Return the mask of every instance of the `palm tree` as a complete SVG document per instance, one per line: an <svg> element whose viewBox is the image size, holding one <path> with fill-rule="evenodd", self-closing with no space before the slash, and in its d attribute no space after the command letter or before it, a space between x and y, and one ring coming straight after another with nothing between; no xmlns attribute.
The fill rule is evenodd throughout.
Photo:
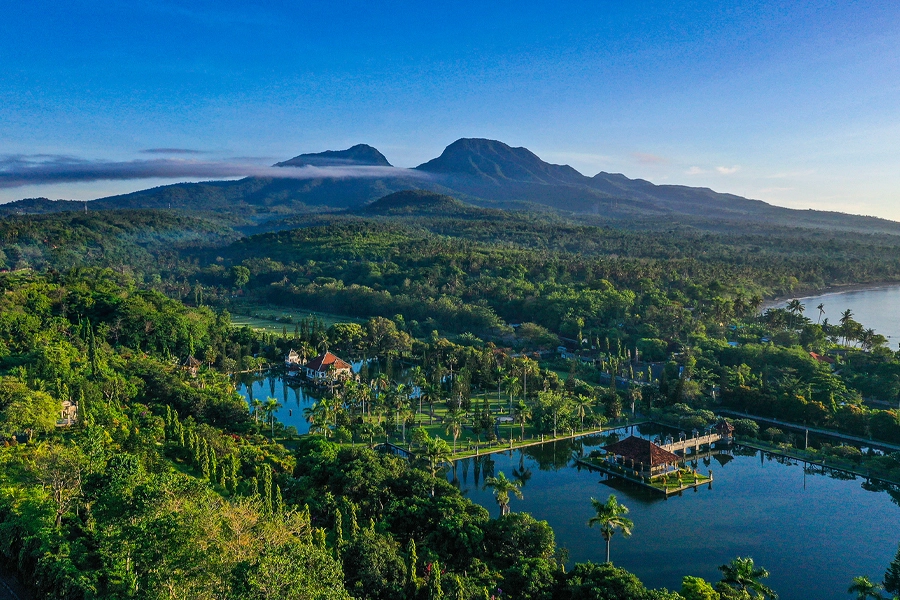
<svg viewBox="0 0 900 600"><path fill-rule="evenodd" d="M451 449L444 439L438 437L429 439L422 450L422 455L428 462L430 471L432 478L436 478L438 469L441 464L450 460L451 456ZM432 487L432 495L434 495L434 490Z"/></svg>
<svg viewBox="0 0 900 600"><path fill-rule="evenodd" d="M274 431L275 413L283 406L275 397L268 397L263 408L266 413L271 426L271 434L274 439Z"/></svg>
<svg viewBox="0 0 900 600"><path fill-rule="evenodd" d="M763 298L757 294L755 294L750 298L749 303L749 307L756 313L763 304Z"/></svg>
<svg viewBox="0 0 900 600"><path fill-rule="evenodd" d="M575 403L576 415L580 418L582 431L584 428L584 417L589 413L593 403L593 399L587 396L579 395L576 399Z"/></svg>
<svg viewBox="0 0 900 600"><path fill-rule="evenodd" d="M883 587L879 584L874 583L866 576L858 576L853 578L851 586L847 589L848 593L856 594L858 600L866 600L870 598L877 600L883 600L880 591Z"/></svg>
<svg viewBox="0 0 900 600"><path fill-rule="evenodd" d="M374 447L374 437L380 433L380 427L379 427L373 423L367 421L362 423L359 427L359 431L360 435L368 439L370 448Z"/></svg>
<svg viewBox="0 0 900 600"><path fill-rule="evenodd" d="M819 324L821 320L821 317L825 314L824 305L825 304L821 303L816 307L819 312L819 316L817 319L817 324Z"/></svg>
<svg viewBox="0 0 900 600"><path fill-rule="evenodd" d="M326 402L319 401L304 409L304 417L310 424L310 433L321 432L327 439L331 432L328 426L329 422L329 412Z"/></svg>
<svg viewBox="0 0 900 600"><path fill-rule="evenodd" d="M519 378L512 375L505 375L502 380L503 385L509 397L510 411L512 408L512 402L513 396L517 396L521 389Z"/></svg>
<svg viewBox="0 0 900 600"><path fill-rule="evenodd" d="M588 521L589 526L599 525L602 535L606 542L606 562L610 564L610 541L616 530L621 529L624 537L630 537L634 523L625 516L630 511L627 507L619 503L615 496L611 494L605 503L594 498L590 499L597 514Z"/></svg>
<svg viewBox="0 0 900 600"><path fill-rule="evenodd" d="M255 398L251 401L251 405L253 410L254 421L258 423L258 416L260 411L263 410L263 402L257 398Z"/></svg>
<svg viewBox="0 0 900 600"><path fill-rule="evenodd" d="M396 414L401 424L402 430L402 439L404 443L406 440L405 436L406 426L407 422L411 421L415 419L415 412L405 406L398 410Z"/></svg>
<svg viewBox="0 0 900 600"><path fill-rule="evenodd" d="M844 340L844 345L847 345L852 331L854 322L853 319L853 312L849 309L842 312L840 320L840 330Z"/></svg>
<svg viewBox="0 0 900 600"><path fill-rule="evenodd" d="M769 577L769 573L765 568L755 566L752 558L737 557L727 564L718 567L723 574L722 583L738 591L749 593L754 592L758 597L770 600L777 600L779 594L758 580Z"/></svg>
<svg viewBox="0 0 900 600"><path fill-rule="evenodd" d="M433 424L434 412L434 402L440 398L440 386L432 384L426 384L421 390L420 395L420 399L425 399L423 400L429 404L429 424Z"/></svg>
<svg viewBox="0 0 900 600"><path fill-rule="evenodd" d="M421 414L422 410L422 399L423 388L426 382L424 371L421 366L415 366L408 372L408 380L410 388L409 392L411 393L418 389L419 408L418 413Z"/></svg>
<svg viewBox="0 0 900 600"><path fill-rule="evenodd" d="M532 417L531 409L523 402L518 402L514 416L514 421L521 426L521 439L524 440L524 427Z"/></svg>
<svg viewBox="0 0 900 600"><path fill-rule="evenodd" d="M793 329L794 327L794 317L802 314L805 308L805 306L801 303L799 299L794 299L789 301L787 305L787 310L791 315L790 328Z"/></svg>
<svg viewBox="0 0 900 600"><path fill-rule="evenodd" d="M456 449L456 443L459 436L461 434L464 420L464 415L461 411L454 409L447 412L444 417L443 421L445 429L445 433L453 435L453 452L455 455Z"/></svg>
<svg viewBox="0 0 900 600"><path fill-rule="evenodd" d="M484 487L493 489L496 500L501 509L501 515L507 515L510 511L509 505L510 499L510 493L514 494L518 499L524 498L520 489L521 485L520 481L508 479L501 470L496 477L487 477L484 482Z"/></svg>

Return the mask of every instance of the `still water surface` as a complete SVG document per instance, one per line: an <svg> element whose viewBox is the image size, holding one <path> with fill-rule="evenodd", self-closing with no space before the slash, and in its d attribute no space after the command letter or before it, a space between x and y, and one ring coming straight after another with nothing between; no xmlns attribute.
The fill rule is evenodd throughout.
<svg viewBox="0 0 900 600"><path fill-rule="evenodd" d="M289 383L281 377L270 373L265 375L241 374L237 384L237 391L250 403L255 399L265 402L269 396L276 398L282 406L275 412L276 419L287 427L294 426L301 435L309 432L309 424L304 417L303 410L321 398L321 393L293 382Z"/></svg>
<svg viewBox="0 0 900 600"><path fill-rule="evenodd" d="M829 323L837 324L843 311L849 308L853 313L854 319L866 328L870 328L889 338L891 348L896 350L900 341L900 286L891 285L872 289L831 293L800 298L805 307L804 315L816 322L819 316L817 306L823 303L825 312L823 317L828 319ZM773 305L779 308L785 308L787 301Z"/></svg>
<svg viewBox="0 0 900 600"><path fill-rule="evenodd" d="M595 436L459 461L447 475L470 498L499 516L491 491L483 489L484 477L503 471L510 478L516 472L525 480L523 501L512 499L512 510L530 512L536 519L548 521L556 535L557 543L570 551L570 562L605 560L605 545L598 531L586 525L592 514L590 497L604 499L612 492L628 507L635 526L632 537L613 536L612 555L613 562L637 574L648 586L679 589L682 575L698 575L715 582L720 577L716 567L738 556L751 556L771 572L770 585L780 592L782 600L845 599L851 577L864 574L879 582L900 541L900 491L867 491L863 479L840 479L808 469L796 462L753 451L736 450L699 460L696 465L700 472L714 471L714 484L665 499L575 465L573 455L585 454L607 442L606 436ZM305 434L309 430L302 411L318 399L317 394L272 375L243 378L237 389L246 399L276 397L283 405L276 414L279 421ZM616 432L624 437L631 431L645 438L657 435L659 428L644 426Z"/></svg>
<svg viewBox="0 0 900 600"><path fill-rule="evenodd" d="M508 476L525 471L524 500L512 499L512 510L530 512L536 519L548 521L554 530L559 545L569 549L571 562L605 560L605 544L598 530L586 526L593 513L589 498L605 499L613 492L628 508L635 527L629 539L618 533L612 538L612 562L637 574L649 587L680 588L681 576L691 574L716 582L720 575L716 567L738 556L749 556L772 573L768 581L784 600L845 599L852 576L867 575L879 582L900 541L900 507L888 492L863 490L861 479L840 479L809 471L796 462L750 450L737 450L697 461L699 472L714 471L712 488L704 487L665 499L624 482L575 466L572 453L587 452L605 441L597 437L558 443L460 461L448 475L468 497L499 515L491 490L482 489L484 477L502 471ZM645 426L635 431L646 437L657 433Z"/></svg>

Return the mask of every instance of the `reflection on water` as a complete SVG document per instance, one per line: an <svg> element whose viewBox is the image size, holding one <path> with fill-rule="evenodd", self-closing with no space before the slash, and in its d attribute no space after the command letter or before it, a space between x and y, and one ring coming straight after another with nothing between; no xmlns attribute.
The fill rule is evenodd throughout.
<svg viewBox="0 0 900 600"><path fill-rule="evenodd" d="M851 578L862 574L880 580L900 541L900 487L869 483L851 475L788 458L737 447L723 452L701 453L689 462L702 472L713 470L713 484L668 498L617 478L578 466L573 459L609 442L609 435L553 442L519 450L457 461L447 476L462 492L497 516L500 512L489 489L483 489L484 479L501 471L523 483L524 500L513 499L512 510L528 512L552 525L560 545L569 549L572 561L605 560L605 547L599 532L586 526L592 514L590 497L605 499L611 492L630 508L635 527L632 538L613 537L612 561L632 571L652 587L680 588L682 575L697 575L716 582L720 574L716 567L738 556L750 556L772 572L769 582L785 600L844 598ZM642 426L616 432L623 437L632 434L649 439L663 431L661 427Z"/></svg>
<svg viewBox="0 0 900 600"><path fill-rule="evenodd" d="M276 420L288 427L294 426L300 434L309 433L309 423L304 419L303 409L310 406L321 397L321 393L293 382L289 383L279 376L269 373L263 374L243 374L239 375L237 391L247 400L251 407L254 399L265 402L268 397L275 397L282 406L275 413Z"/></svg>

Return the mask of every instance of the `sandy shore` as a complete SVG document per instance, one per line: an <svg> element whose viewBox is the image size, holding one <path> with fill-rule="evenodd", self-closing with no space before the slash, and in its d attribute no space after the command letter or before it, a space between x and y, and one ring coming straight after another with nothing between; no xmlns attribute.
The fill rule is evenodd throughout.
<svg viewBox="0 0 900 600"><path fill-rule="evenodd" d="M900 287L900 282L896 281L862 284L852 284L829 286L817 290L813 289L806 289L789 296L778 297L770 299L766 299L760 307L761 312L773 307L783 304L792 299L798 299L802 301L812 298L816 298L852 292L867 291L895 287Z"/></svg>

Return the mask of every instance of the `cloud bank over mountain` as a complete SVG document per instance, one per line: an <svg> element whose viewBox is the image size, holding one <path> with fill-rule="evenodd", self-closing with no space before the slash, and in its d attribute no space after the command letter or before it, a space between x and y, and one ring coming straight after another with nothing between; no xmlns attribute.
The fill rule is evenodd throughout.
<svg viewBox="0 0 900 600"><path fill-rule="evenodd" d="M65 155L14 155L0 158L0 188L11 188L34 185L105 180L133 180L157 178L175 179L179 178L192 179L204 178L223 179L254 177L268 179L389 178L398 177L427 178L426 173L388 166L364 165L352 163L320 166L307 164L288 168L260 165L242 161L215 161L169 158L144 159L125 161L113 161L91 160Z"/></svg>

